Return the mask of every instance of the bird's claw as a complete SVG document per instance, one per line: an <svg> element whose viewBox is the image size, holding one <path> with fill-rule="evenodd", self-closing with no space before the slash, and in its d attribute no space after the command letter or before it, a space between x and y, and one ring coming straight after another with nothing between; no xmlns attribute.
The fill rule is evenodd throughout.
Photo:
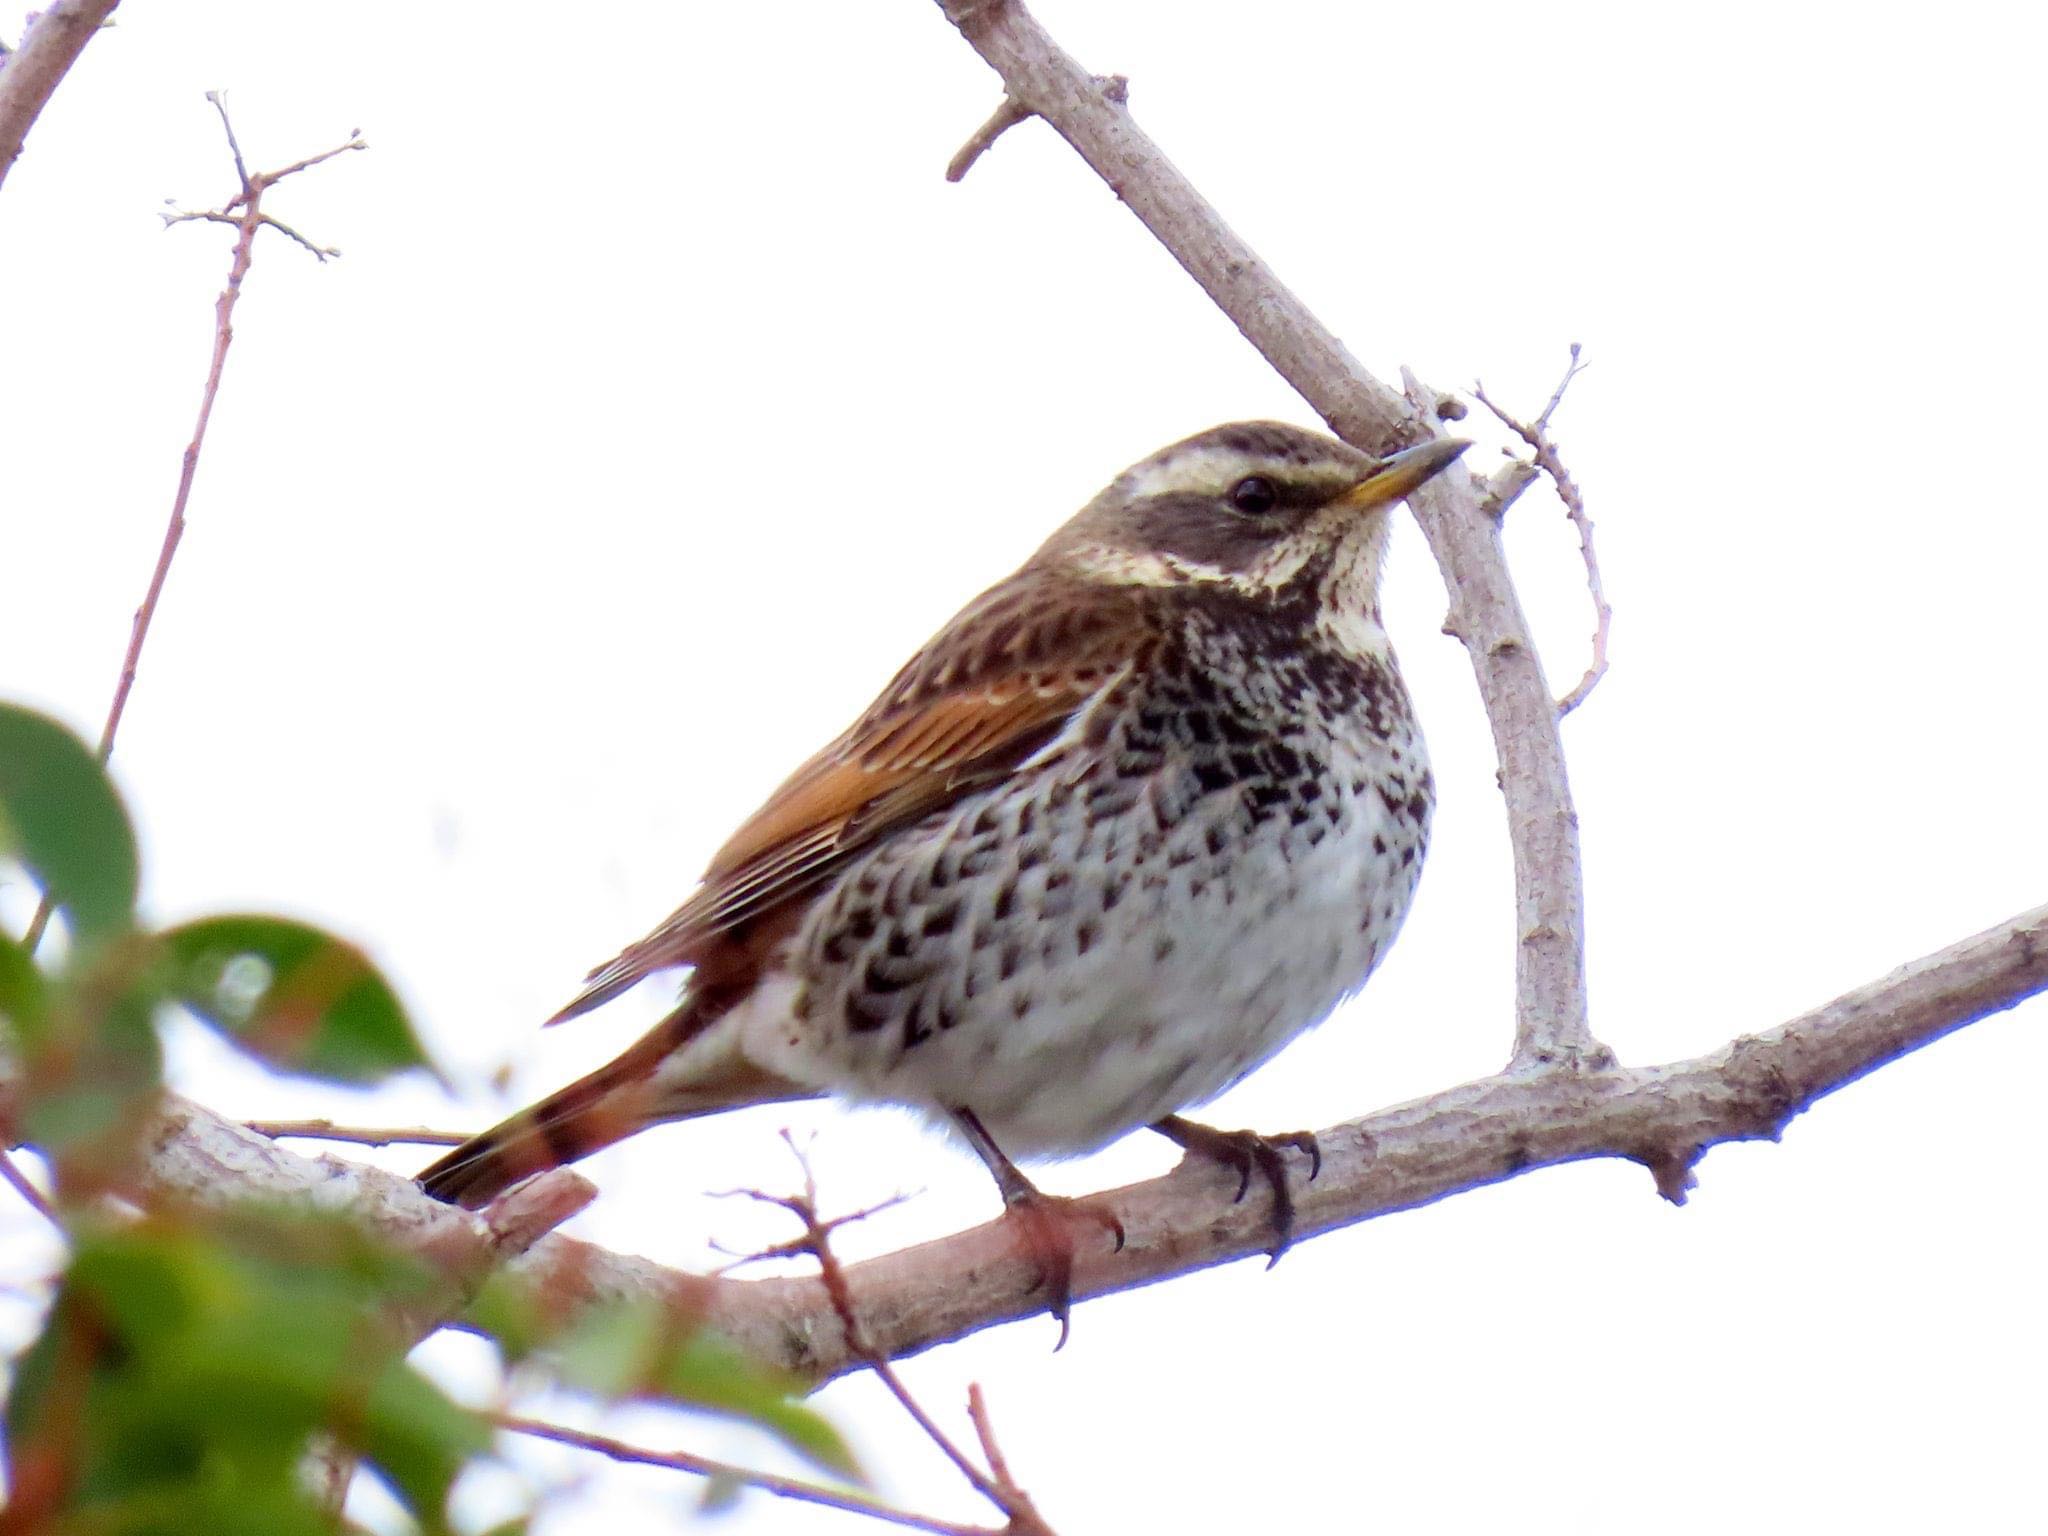
<svg viewBox="0 0 2048 1536"><path fill-rule="evenodd" d="M1310 1158L1309 1180L1315 1179L1323 1166L1318 1138L1311 1131L1265 1134L1247 1130L1223 1131L1172 1115L1153 1126L1188 1151L1199 1153L1237 1171L1240 1180L1232 1202L1241 1202L1248 1192L1254 1170L1262 1176L1274 1195L1271 1221L1274 1241L1268 1252L1270 1269L1293 1242L1295 1209L1281 1148L1290 1148L1304 1153Z"/></svg>
<svg viewBox="0 0 2048 1536"><path fill-rule="evenodd" d="M1083 1200L1064 1198L1029 1189L1006 1197L1007 1212L1018 1222L1027 1250L1040 1269L1040 1284L1046 1291L1047 1310L1061 1327L1055 1351L1063 1347L1069 1335L1075 1246L1072 1229L1075 1222L1086 1222L1106 1230L1114 1239L1114 1251L1122 1251L1127 1237L1121 1220L1113 1213Z"/></svg>

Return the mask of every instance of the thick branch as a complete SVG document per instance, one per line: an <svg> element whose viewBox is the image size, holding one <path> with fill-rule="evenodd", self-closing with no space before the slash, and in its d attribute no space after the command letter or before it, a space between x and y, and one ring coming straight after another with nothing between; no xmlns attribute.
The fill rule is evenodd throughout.
<svg viewBox="0 0 2048 1536"><path fill-rule="evenodd" d="M177 1095L166 1093L134 1191L143 1201L215 1208L235 1200L273 1200L344 1212L399 1246L430 1259L450 1282L442 1296L431 1298L406 1325L420 1338L460 1310L490 1271L532 1248L595 1196L595 1187L571 1169L557 1169L525 1185L478 1214L430 1200L411 1180L365 1165L327 1156L311 1159L294 1154L257 1133Z"/></svg>
<svg viewBox="0 0 2048 1536"><path fill-rule="evenodd" d="M1486 485L1456 469L1439 476L1410 503L1444 575L1452 604L1447 628L1470 652L1498 750L1515 860L1518 930L1516 1066L1580 1060L1598 1068L1610 1060L1589 1034L1583 962L1583 899L1577 833L1553 699L1499 547L1497 524L1481 508ZM1131 119L1120 91L1111 91L1058 47L1018 0L940 0L949 19L1002 78L1008 99L1058 130L1276 369L1346 441L1378 454L1429 434L1439 393L1404 397L1368 374L1348 350L1264 264Z"/></svg>
<svg viewBox="0 0 2048 1536"><path fill-rule="evenodd" d="M1306 1237L1547 1166L1601 1156L1627 1157L1649 1165L1666 1197L1680 1199L1692 1165L1709 1146L1725 1141L1776 1137L1788 1121L1820 1097L1947 1032L2048 988L2048 905L1901 968L1762 1035L1741 1037L1709 1055L1668 1065L1629 1070L1499 1074L1322 1131L1323 1172L1297 1193L1297 1232ZM873 1345L897 1356L1043 1311L1035 1267L1000 1221L850 1267L845 1275ZM1263 1251L1270 1241L1266 1209L1254 1200L1231 1204L1237 1176L1196 1158L1163 1177L1097 1197L1123 1221L1127 1243L1120 1254L1099 1243L1078 1254L1073 1287L1076 1298L1123 1290ZM711 1316L752 1352L822 1379L854 1368L828 1300L815 1280L720 1281Z"/></svg>
<svg viewBox="0 0 2048 1536"><path fill-rule="evenodd" d="M28 25L19 49L0 57L0 185L21 153L26 135L61 81L118 4L118 0L55 0Z"/></svg>
<svg viewBox="0 0 2048 1536"><path fill-rule="evenodd" d="M1644 1162L1669 1198L1681 1197L1692 1163L1717 1142L1772 1137L1816 1099L1964 1024L2048 989L2048 905L1907 965L1762 1035L1740 1037L1714 1053L1661 1067L1571 1073L1502 1073L1320 1132L1324 1170L1298 1193L1297 1230L1304 1238L1546 1166L1610 1155ZM211 1202L236 1197L302 1198L344 1210L417 1251L452 1260L465 1277L482 1258L526 1249L513 1266L568 1300L645 1296L712 1318L749 1355L823 1380L858 1367L824 1286L812 1278L716 1279L692 1275L555 1234L531 1240L559 1209L550 1195L534 1221L509 1222L504 1201L484 1218L427 1199L409 1179L333 1158L305 1159L188 1101L171 1098L153 1142L139 1194ZM845 1268L845 1278L873 1347L897 1357L1043 1310L1036 1269L1002 1221ZM1077 1299L1130 1288L1262 1252L1270 1241L1266 1209L1255 1200L1232 1204L1236 1176L1197 1158L1162 1177L1099 1197L1125 1225L1126 1248L1084 1247L1074 1272Z"/></svg>

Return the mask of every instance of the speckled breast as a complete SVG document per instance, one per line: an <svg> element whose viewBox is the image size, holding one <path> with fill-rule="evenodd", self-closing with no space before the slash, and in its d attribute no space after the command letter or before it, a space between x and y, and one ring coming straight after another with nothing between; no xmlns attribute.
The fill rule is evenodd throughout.
<svg viewBox="0 0 2048 1536"><path fill-rule="evenodd" d="M1092 703L1061 738L1003 783L891 838L850 867L806 918L786 962L799 987L778 1069L842 1092L936 1109L968 1107L1013 1157L1081 1152L1214 1095L1325 1015L1365 980L1404 919L1418 878L1434 795L1424 746L1389 652L1353 654L1313 639L1191 624L1181 644L1133 671Z"/></svg>

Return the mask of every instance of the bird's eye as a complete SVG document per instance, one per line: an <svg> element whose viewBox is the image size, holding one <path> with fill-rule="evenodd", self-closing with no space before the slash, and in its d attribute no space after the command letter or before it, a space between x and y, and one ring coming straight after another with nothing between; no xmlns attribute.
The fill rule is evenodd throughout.
<svg viewBox="0 0 2048 1536"><path fill-rule="evenodd" d="M1229 493L1232 505L1240 512L1253 515L1263 514L1271 510L1277 502L1277 490L1270 480L1261 476L1249 476L1236 483Z"/></svg>

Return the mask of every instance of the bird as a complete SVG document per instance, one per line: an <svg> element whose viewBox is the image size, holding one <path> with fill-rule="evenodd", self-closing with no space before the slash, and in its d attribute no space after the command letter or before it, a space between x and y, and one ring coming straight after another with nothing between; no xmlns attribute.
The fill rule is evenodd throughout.
<svg viewBox="0 0 2048 1536"><path fill-rule="evenodd" d="M1237 1171L1241 1201L1255 1170L1272 1189L1275 1261L1293 1236L1286 1150L1321 1161L1313 1136L1217 1130L1182 1116L1258 1067L1363 985L1402 925L1417 886L1435 798L1426 747L1380 616L1378 594L1393 508L1470 446L1438 437L1383 458L1285 422L1222 424L1165 447L1122 472L1013 573L973 600L920 649L845 732L796 770L728 839L681 907L595 971L550 1025L585 1014L660 972L686 971L677 1005L617 1058L450 1151L418 1176L428 1195L474 1209L538 1172L569 1163L655 1124L743 1106L824 1096L911 1106L965 1142L987 1167L1038 1268L1065 1341L1078 1215L1124 1236L1116 1220L1037 1190L1016 1160L1085 1154L1146 1126Z"/></svg>

